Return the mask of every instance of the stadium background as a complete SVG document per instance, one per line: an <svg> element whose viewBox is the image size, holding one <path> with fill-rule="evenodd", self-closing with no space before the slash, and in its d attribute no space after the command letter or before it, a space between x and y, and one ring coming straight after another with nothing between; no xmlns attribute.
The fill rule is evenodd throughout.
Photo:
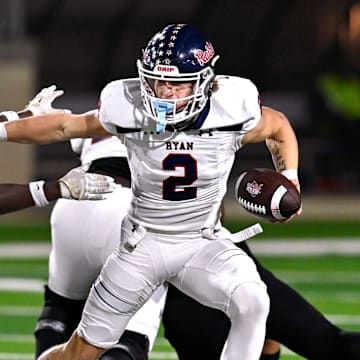
<svg viewBox="0 0 360 360"><path fill-rule="evenodd" d="M352 0L308 0L278 1L186 0L170 4L166 1L138 0L106 0L102 2L57 0L50 1L2 0L0 4L0 109L20 109L40 88L56 83L66 94L55 103L59 106L66 106L77 112L96 107L99 91L107 82L120 77L136 76L135 60L151 34L165 24L175 22L190 22L200 27L213 41L217 51L221 56L218 66L218 73L234 74L252 79L262 95L263 103L282 110L290 119L299 137L301 161L300 175L304 197L316 195L328 202L327 195L336 196L340 203L353 204L350 210L360 212L360 206L357 202L360 178L357 143L360 126L360 2ZM67 143L38 146L0 144L1 181L24 181L41 177L52 178L60 175L77 162ZM241 162L233 173L233 177L246 167L272 166L262 144L245 147L241 154ZM23 212L6 217L6 221L33 216L47 217L48 209ZM321 207L324 214L331 210L329 206Z"/></svg>
<svg viewBox="0 0 360 360"><path fill-rule="evenodd" d="M265 224L265 233L253 242L261 259L273 270L281 275L342 326L360 330L359 285L360 261L358 257L360 238L360 165L357 148L360 125L360 2L352 0L259 0L247 1L225 0L184 0L177 2L146 0L105 0L101 1L69 0L0 0L0 110L21 109L40 88L55 83L65 90L65 95L55 103L60 107L64 106L80 112L96 107L99 91L107 82L120 77L136 76L135 60L151 34L169 22L188 22L199 26L213 41L220 58L217 72L248 77L254 81L262 95L263 103L281 110L289 117L299 137L301 162L300 177L302 185L304 210L302 218L281 227ZM0 359L30 359L33 344L32 331L41 302L41 294L33 291L25 292L23 279L42 282L46 280L46 254L38 255L36 248L26 248L35 259L13 254L7 257L5 249L0 247L0 328ZM33 179L58 177L78 162L67 143L38 146L0 143L0 182L26 182ZM48 209L31 209L0 217L0 245L31 243L49 245L48 219L51 205ZM242 152L229 182L246 167L272 166L263 145L248 145ZM230 186L226 208L227 219L234 229L255 221L234 202ZM283 254L269 253L269 245L282 238L279 251L289 243L295 246ZM301 252L303 240L308 251ZM284 355L283 359L296 359L290 355ZM25 339L25 345L20 345L20 339Z"/></svg>

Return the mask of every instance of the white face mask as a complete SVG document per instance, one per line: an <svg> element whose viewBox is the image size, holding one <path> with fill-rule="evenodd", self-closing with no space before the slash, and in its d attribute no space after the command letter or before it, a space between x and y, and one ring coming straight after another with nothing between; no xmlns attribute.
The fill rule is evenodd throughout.
<svg viewBox="0 0 360 360"><path fill-rule="evenodd" d="M191 123L195 116L201 112L204 108L210 95L210 91L211 83L215 76L212 67L208 66L198 72L192 73L180 74L176 67L171 66L171 72L167 71L167 66L161 66L160 70L149 71L144 68L140 60L137 63L139 75L141 91L143 99L146 115L158 122L157 128L161 131L165 130L166 125L175 125L181 123L187 122ZM157 97L153 84L155 80L174 82L178 81L185 82L192 82L193 86L191 95L185 97L174 99L162 99ZM177 111L177 104L185 101L188 104ZM171 76L167 75L170 72Z"/></svg>

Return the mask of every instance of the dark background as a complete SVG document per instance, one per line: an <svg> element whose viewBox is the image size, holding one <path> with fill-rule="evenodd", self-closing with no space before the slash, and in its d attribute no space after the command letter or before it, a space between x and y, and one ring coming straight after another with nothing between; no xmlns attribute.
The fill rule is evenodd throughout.
<svg viewBox="0 0 360 360"><path fill-rule="evenodd" d="M66 91L64 96L57 101L57 105L70 107L75 111L84 111L95 107L100 90L109 81L120 78L137 76L135 62L142 48L153 33L167 24L175 22L187 22L198 26L211 39L220 58L216 72L248 77L256 84L263 98L263 103L283 111L290 119L299 137L301 166L300 173L303 191L309 193L349 193L358 192L360 183L360 168L358 144L360 129L360 2L352 0L254 0L250 1L230 0L187 0L177 1L125 0L104 0L100 1L80 0L1 0L0 37L7 42L27 41L35 45L37 69L36 89L55 83ZM67 143L39 146L36 152L37 164L36 177L54 177L71 163L76 161ZM248 167L272 166L263 145L249 145L241 153L235 174Z"/></svg>

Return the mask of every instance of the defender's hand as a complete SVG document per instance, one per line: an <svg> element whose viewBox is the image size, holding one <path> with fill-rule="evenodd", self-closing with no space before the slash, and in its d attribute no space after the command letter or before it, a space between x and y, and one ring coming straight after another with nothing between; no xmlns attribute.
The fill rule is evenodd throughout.
<svg viewBox="0 0 360 360"><path fill-rule="evenodd" d="M67 199L88 200L101 200L106 198L105 194L113 192L115 190L116 186L113 178L103 175L90 173L86 173L82 167L78 167L71 170L64 176L58 180L62 197Z"/></svg>
<svg viewBox="0 0 360 360"><path fill-rule="evenodd" d="M42 89L29 103L24 109L23 111L30 111L35 116L39 115L43 115L56 112L60 112L71 113L71 111L66 109L56 109L52 107L53 101L60 96L63 95L64 91L59 89L56 89L56 85L52 85Z"/></svg>

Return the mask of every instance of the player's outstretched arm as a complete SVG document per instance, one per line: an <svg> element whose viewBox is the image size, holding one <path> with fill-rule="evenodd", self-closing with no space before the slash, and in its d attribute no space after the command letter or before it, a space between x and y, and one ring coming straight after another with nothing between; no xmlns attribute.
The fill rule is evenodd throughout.
<svg viewBox="0 0 360 360"><path fill-rule="evenodd" d="M77 137L109 136L109 134L101 125L98 119L97 112L93 111L78 115L72 115L69 110L59 109L53 108L52 104L55 99L63 94L63 90L57 90L55 85L42 89L29 103L21 112L7 111L0 113L0 140L24 143L38 143L38 144L62 141Z"/></svg>
<svg viewBox="0 0 360 360"><path fill-rule="evenodd" d="M69 172L58 180L38 181L32 182L29 184L0 184L0 215L34 206L42 207L47 205L52 201L61 198L81 200L101 200L105 198L107 193L111 193L115 188L115 184L113 178L104 175L87 173L80 167L68 171Z"/></svg>
<svg viewBox="0 0 360 360"><path fill-rule="evenodd" d="M56 113L45 115L28 117L22 120L0 123L0 140L22 143L30 143L43 144L64 141L74 138L101 136L107 136L111 135L103 128L99 121L96 113L93 112L77 115L61 113Z"/></svg>

